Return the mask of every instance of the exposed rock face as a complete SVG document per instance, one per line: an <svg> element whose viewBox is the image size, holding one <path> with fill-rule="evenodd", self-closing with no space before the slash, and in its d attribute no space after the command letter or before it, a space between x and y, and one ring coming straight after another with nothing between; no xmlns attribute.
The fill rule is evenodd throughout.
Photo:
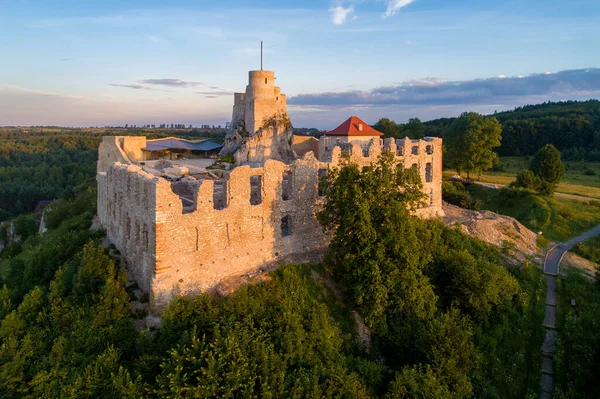
<svg viewBox="0 0 600 399"><path fill-rule="evenodd" d="M272 118L254 135L245 140L235 154L236 162L239 165L245 163L265 162L268 159L278 160L288 164L296 158L292 148L293 142L293 128L286 115L275 118Z"/></svg>
<svg viewBox="0 0 600 399"><path fill-rule="evenodd" d="M223 147L219 153L220 156L231 155L235 154L236 150L237 152L244 143L244 139L238 132L234 132L233 134L226 136L225 141L224 139Z"/></svg>
<svg viewBox="0 0 600 399"><path fill-rule="evenodd" d="M528 229L512 217L497 214L490 211L484 211L480 212L468 210L455 206L444 203L443 208L445 216L442 220L447 226L460 226L460 229L465 233L497 246L511 249L512 255L519 260L526 260L527 257L537 256L539 253L539 248L537 244L537 234Z"/></svg>

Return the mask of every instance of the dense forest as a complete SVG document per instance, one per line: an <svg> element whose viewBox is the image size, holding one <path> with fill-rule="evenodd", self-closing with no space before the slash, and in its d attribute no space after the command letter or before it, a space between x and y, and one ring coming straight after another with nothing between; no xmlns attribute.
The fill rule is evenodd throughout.
<svg viewBox="0 0 600 399"><path fill-rule="evenodd" d="M510 156L533 155L541 148L547 144L552 144L561 151L563 159L569 161L600 161L600 100L595 100L581 101L549 102L541 104L518 107L511 111L498 112L493 115L502 125L502 143L496 152L501 156ZM424 122L425 135L444 137L446 128L450 126L455 118L444 118Z"/></svg>
<svg viewBox="0 0 600 399"><path fill-rule="evenodd" d="M147 130L141 129L78 129L56 128L1 128L0 133L0 221L6 220L26 212L32 212L40 201L72 196L74 188L84 183L90 184L94 181L98 146L103 135L145 135L151 138L167 137L175 132L156 129ZM181 137L193 139L208 138L219 140L223 138L225 131L212 133L195 129L179 130L175 133Z"/></svg>

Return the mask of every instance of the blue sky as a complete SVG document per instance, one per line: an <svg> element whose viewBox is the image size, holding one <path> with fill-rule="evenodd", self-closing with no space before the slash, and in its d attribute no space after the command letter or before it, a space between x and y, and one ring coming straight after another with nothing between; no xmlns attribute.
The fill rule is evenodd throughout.
<svg viewBox="0 0 600 399"><path fill-rule="evenodd" d="M373 123L383 116L402 122L415 115L423 119L452 116L471 110L486 113L549 100L600 98L600 2L596 0L505 0L430 0L218 1L52 1L0 0L0 125L26 125L53 124L71 126L162 123L223 124L230 119L234 91L244 91L248 70L259 68L260 39L265 42L265 69L274 70L283 92L288 95L288 111L295 126L332 128L353 114Z"/></svg>

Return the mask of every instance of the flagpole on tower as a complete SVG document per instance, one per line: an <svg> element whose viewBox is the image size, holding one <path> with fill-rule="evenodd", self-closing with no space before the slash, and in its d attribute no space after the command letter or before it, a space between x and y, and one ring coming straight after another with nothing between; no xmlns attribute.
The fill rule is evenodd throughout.
<svg viewBox="0 0 600 399"><path fill-rule="evenodd" d="M261 51L260 56L261 66L261 70L263 70L263 41L261 41Z"/></svg>

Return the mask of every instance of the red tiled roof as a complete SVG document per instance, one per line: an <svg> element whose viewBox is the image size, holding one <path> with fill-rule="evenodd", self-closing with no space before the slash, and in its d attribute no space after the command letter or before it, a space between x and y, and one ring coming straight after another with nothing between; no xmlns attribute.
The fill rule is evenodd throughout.
<svg viewBox="0 0 600 399"><path fill-rule="evenodd" d="M366 123L356 116L352 116L336 128L326 133L327 136L382 136L382 133L374 129ZM362 132L359 128L359 124L362 124Z"/></svg>

